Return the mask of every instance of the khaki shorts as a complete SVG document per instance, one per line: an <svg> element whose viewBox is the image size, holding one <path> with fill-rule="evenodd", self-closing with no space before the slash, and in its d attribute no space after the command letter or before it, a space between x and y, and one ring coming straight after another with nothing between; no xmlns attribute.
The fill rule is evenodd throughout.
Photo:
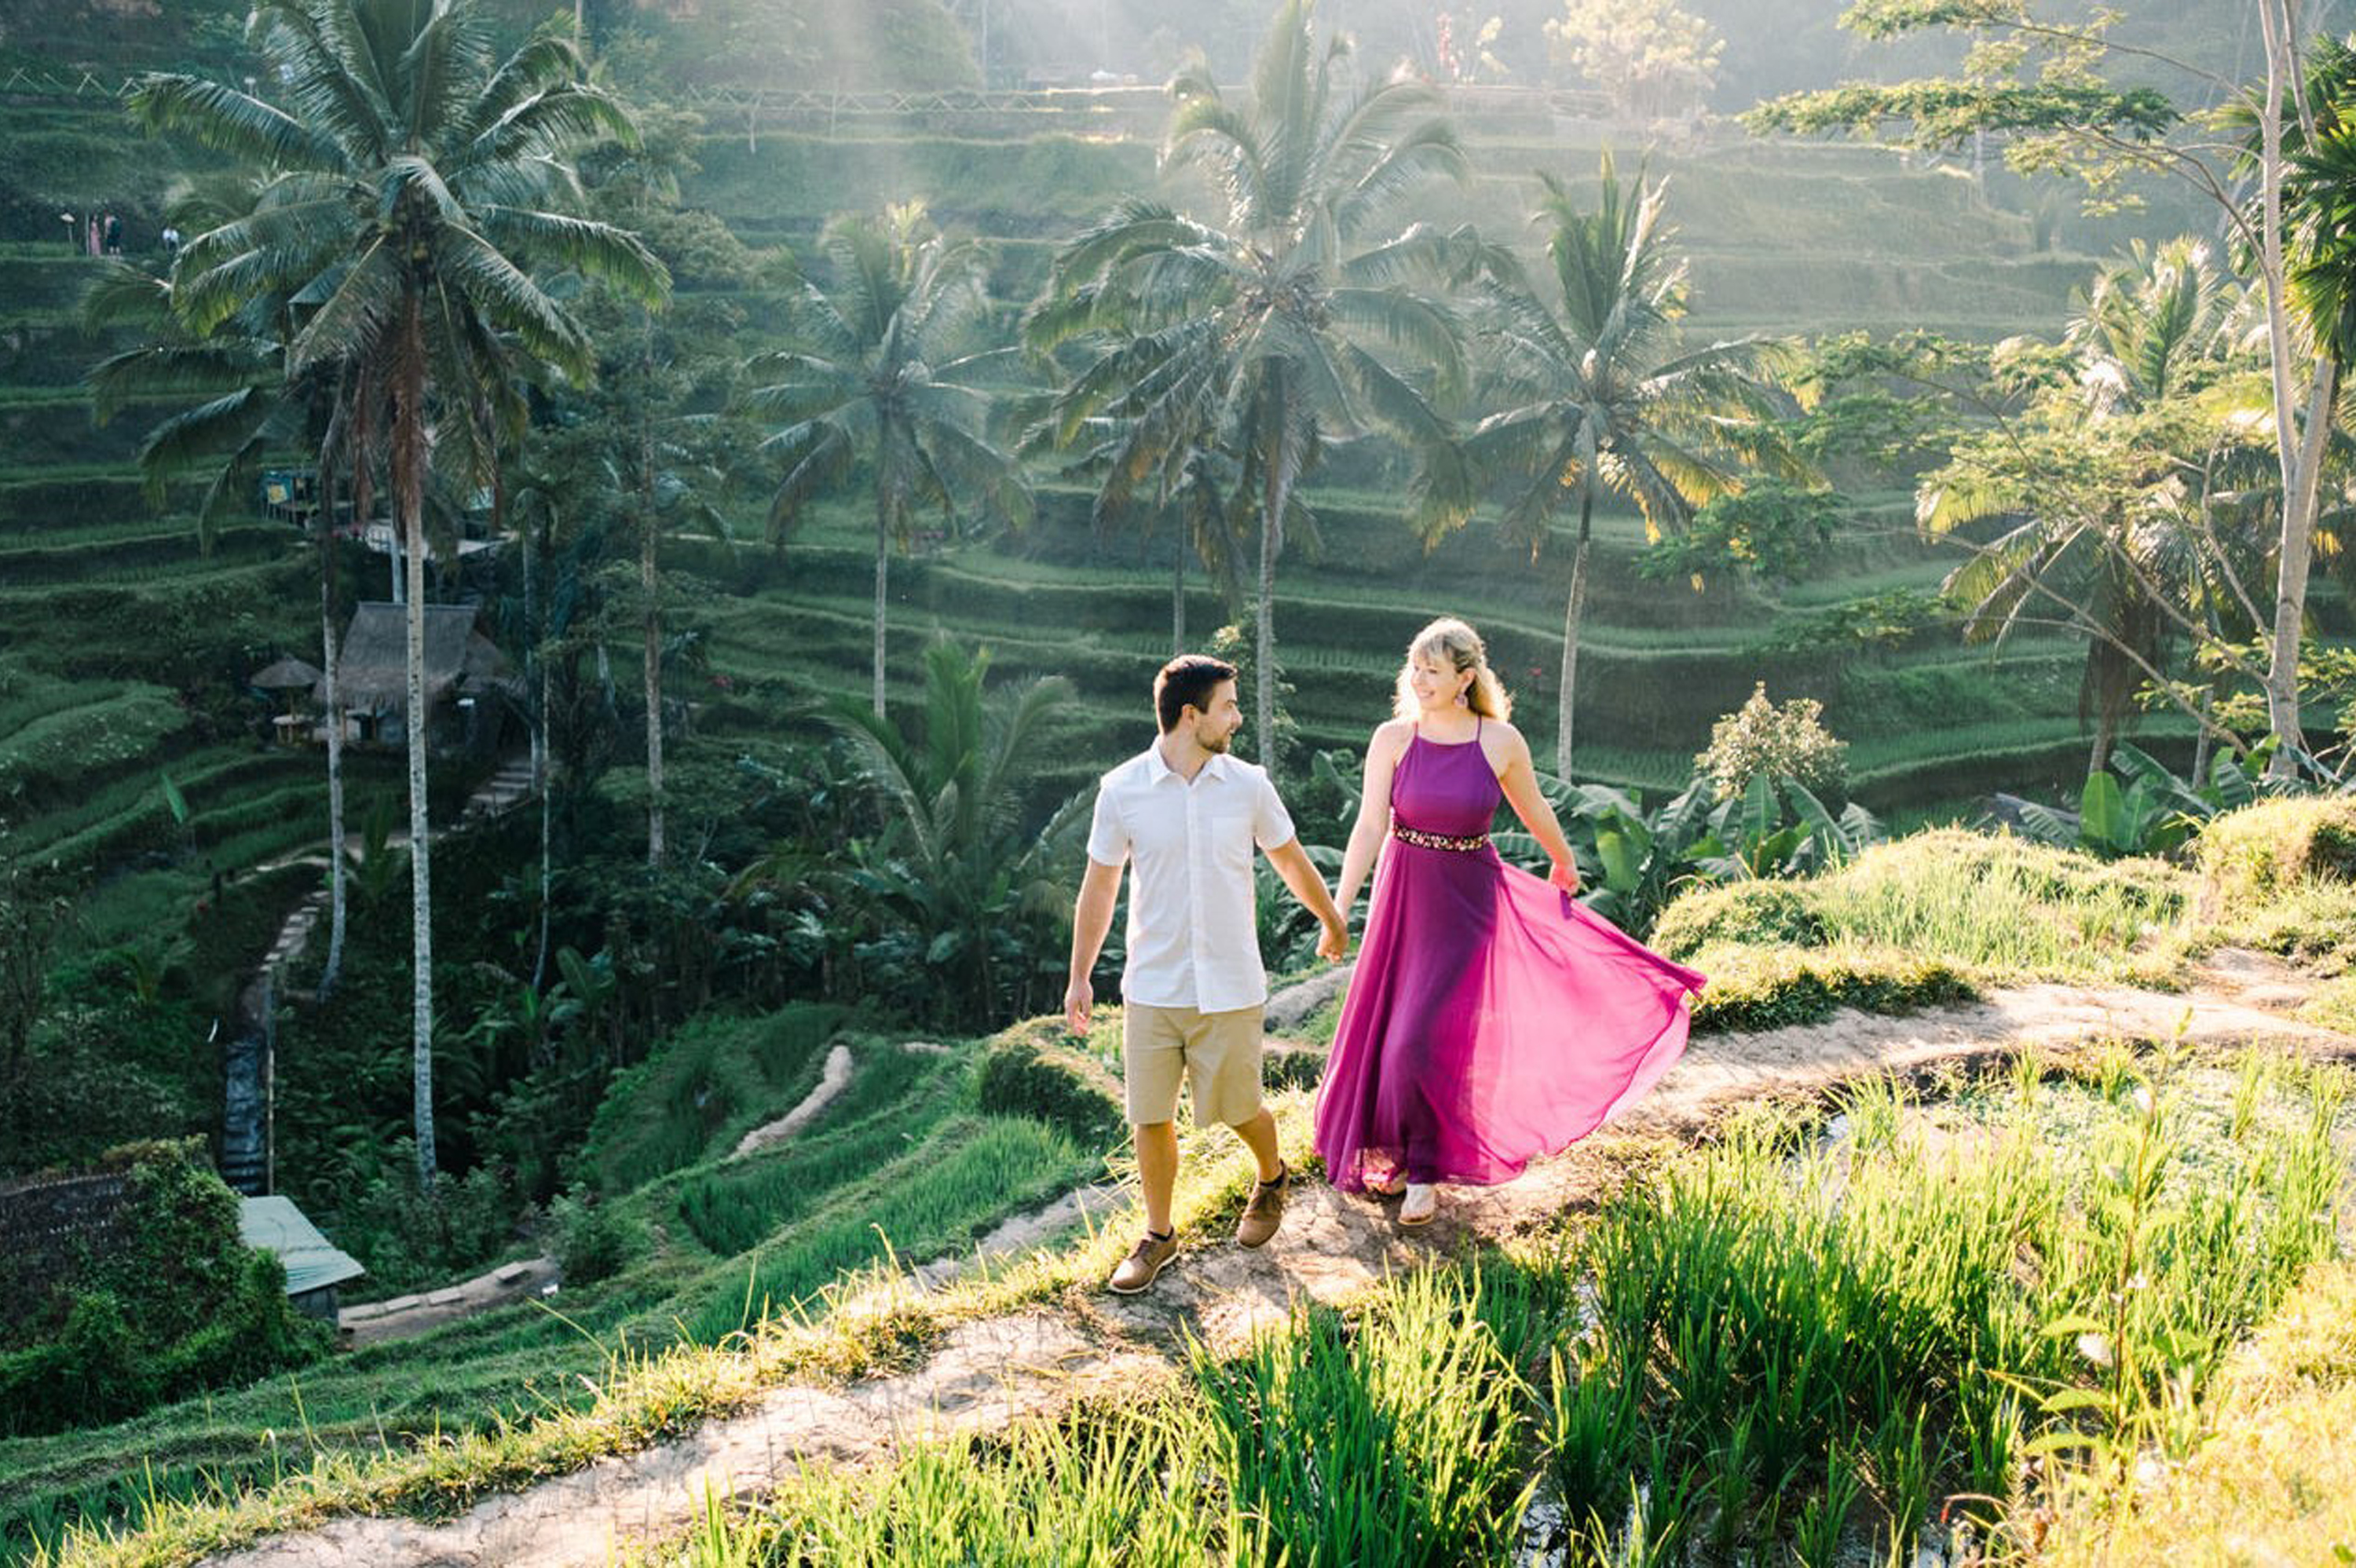
<svg viewBox="0 0 2356 1568"><path fill-rule="evenodd" d="M1191 1084L1194 1118L1198 1126L1220 1123L1233 1125L1251 1120L1261 1110L1261 1061L1264 1035L1262 1007L1205 1013L1189 1007L1166 1008L1131 1002L1124 1005L1123 1057L1127 1118L1131 1125L1149 1125L1173 1120L1183 1077Z"/></svg>

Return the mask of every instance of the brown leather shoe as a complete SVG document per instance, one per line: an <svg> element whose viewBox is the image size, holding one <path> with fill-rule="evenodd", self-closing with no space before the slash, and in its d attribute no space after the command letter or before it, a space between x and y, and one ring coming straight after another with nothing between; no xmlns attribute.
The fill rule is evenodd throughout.
<svg viewBox="0 0 2356 1568"><path fill-rule="evenodd" d="M1256 1182L1236 1232L1237 1243L1247 1248L1257 1248L1266 1243L1276 1232L1281 1223L1290 1176L1288 1168L1272 1182Z"/></svg>
<svg viewBox="0 0 2356 1568"><path fill-rule="evenodd" d="M1137 1294L1146 1289L1179 1250L1173 1231L1169 1236L1157 1239L1150 1234L1141 1238L1131 1251L1117 1267L1108 1283L1109 1289L1118 1294Z"/></svg>

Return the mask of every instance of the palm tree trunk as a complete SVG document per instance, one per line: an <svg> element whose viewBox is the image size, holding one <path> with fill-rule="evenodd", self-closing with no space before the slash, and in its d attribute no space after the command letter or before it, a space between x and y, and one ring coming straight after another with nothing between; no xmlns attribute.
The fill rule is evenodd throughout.
<svg viewBox="0 0 2356 1568"><path fill-rule="evenodd" d="M1568 783L1572 775L1578 660L1589 571L1593 496L1592 477L1582 479L1580 523L1575 549L1571 587L1567 606L1558 697L1557 762L1557 776Z"/></svg>
<svg viewBox="0 0 2356 1568"><path fill-rule="evenodd" d="M525 604L527 704L530 751L531 787L539 805L540 848L538 937L531 985L536 993L542 987L549 945L551 871L549 861L551 833L551 807L548 791L548 757L547 732L549 682L542 644L544 637L539 601L537 560L542 536L528 528L521 538Z"/></svg>
<svg viewBox="0 0 2356 1568"><path fill-rule="evenodd" d="M316 991L320 1002L329 999L339 977L347 931L347 860L342 768L343 744L338 666L340 651L336 624L336 505L331 462L323 460L319 467L319 487L322 504L320 529L323 684L328 784L330 929L327 952Z"/></svg>
<svg viewBox="0 0 2356 1568"><path fill-rule="evenodd" d="M873 713L879 719L885 717L885 667L888 562L891 529L885 482L879 473L876 497L876 539L873 621L872 702ZM879 442L878 459L879 468L884 459L882 445Z"/></svg>
<svg viewBox="0 0 2356 1568"><path fill-rule="evenodd" d="M2268 670L2264 683L2271 731L2279 742L2266 767L2269 779L2294 779L2304 743L2300 724L2297 667L2323 433L2329 421L2334 366L2326 354L2313 356L2310 407L2303 432L2293 409L2293 350L2282 204L2285 165L2283 125L2286 99L2296 93L2298 65L2292 7L2283 0L2261 0L2258 9L2266 52L2266 76L2259 120L2261 219L2258 257L2265 306L2276 440L2284 486L2276 603Z"/></svg>
<svg viewBox="0 0 2356 1568"><path fill-rule="evenodd" d="M1182 532L1174 539L1173 592L1173 635L1172 656L1173 659L1185 652L1185 545Z"/></svg>
<svg viewBox="0 0 2356 1568"><path fill-rule="evenodd" d="M1281 525L1288 502L1292 457L1283 373L1280 367L1270 370L1270 386L1263 392L1265 415L1275 426L1267 456L1255 633L1255 689L1256 731L1259 763L1273 781L1277 771L1274 707L1277 677L1273 621L1273 593L1277 562L1281 548Z"/></svg>
<svg viewBox="0 0 2356 1568"><path fill-rule="evenodd" d="M1277 509L1280 503L1274 498L1272 484L1270 498L1263 514L1258 587L1255 612L1255 708L1257 748L1260 765L1274 777L1276 754L1274 723L1275 648L1272 607L1277 550Z"/></svg>
<svg viewBox="0 0 2356 1568"><path fill-rule="evenodd" d="M2208 724L2211 706L2210 693L2204 688L2201 699L2200 714L2202 723L2198 734L2190 783L2197 788L2206 784L2210 769L2210 758L2213 743L2213 734Z"/></svg>
<svg viewBox="0 0 2356 1568"><path fill-rule="evenodd" d="M644 601L645 679L648 802L648 862L650 868L659 868L664 859L663 731L660 671L660 625L657 572L658 529L655 505L650 413L652 392L652 330L649 317L646 334L639 402L643 529L640 568Z"/></svg>
<svg viewBox="0 0 2356 1568"><path fill-rule="evenodd" d="M426 543L423 537L423 496L426 469L425 371L420 303L413 293L404 303L397 420L393 446L395 501L400 512L399 540L406 573L406 741L412 895L412 1088L416 1164L421 1189L431 1191L437 1168L432 1090L433 1009L430 838L428 807L424 603Z"/></svg>

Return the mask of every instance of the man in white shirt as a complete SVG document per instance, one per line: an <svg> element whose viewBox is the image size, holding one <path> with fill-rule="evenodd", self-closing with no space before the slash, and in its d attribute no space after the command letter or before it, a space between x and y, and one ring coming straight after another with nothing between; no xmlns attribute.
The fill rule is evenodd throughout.
<svg viewBox="0 0 2356 1568"><path fill-rule="evenodd" d="M1086 870L1075 913L1066 1021L1076 1033L1086 1033L1094 1004L1091 972L1110 927L1124 863L1134 860L1123 977L1125 1092L1146 1210L1146 1234L1114 1273L1109 1288L1124 1295L1143 1290L1178 1250L1170 1212L1179 1155L1173 1119L1182 1081L1191 1086L1196 1125L1229 1124L1255 1155L1258 1178L1236 1235L1245 1247L1263 1245L1280 1223L1289 1173L1280 1158L1273 1119L1261 1104L1262 1013L1268 987L1257 944L1253 851L1257 845L1297 898L1323 923L1319 956L1337 961L1348 949L1347 928L1264 770L1227 754L1242 720L1234 666L1205 656L1183 656L1162 667L1153 687L1160 737L1145 752L1102 776L1096 804Z"/></svg>

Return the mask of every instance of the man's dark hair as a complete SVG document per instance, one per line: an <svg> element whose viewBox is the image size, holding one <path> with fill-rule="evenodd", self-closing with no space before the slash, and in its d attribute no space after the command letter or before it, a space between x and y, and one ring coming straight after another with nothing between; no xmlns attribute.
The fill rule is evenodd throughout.
<svg viewBox="0 0 2356 1568"><path fill-rule="evenodd" d="M1154 701L1161 731L1166 734L1177 725L1184 707L1192 705L1199 711L1207 712L1210 693L1222 683L1235 679L1238 673L1236 666L1205 655L1183 655L1170 661L1158 672L1154 685Z"/></svg>

